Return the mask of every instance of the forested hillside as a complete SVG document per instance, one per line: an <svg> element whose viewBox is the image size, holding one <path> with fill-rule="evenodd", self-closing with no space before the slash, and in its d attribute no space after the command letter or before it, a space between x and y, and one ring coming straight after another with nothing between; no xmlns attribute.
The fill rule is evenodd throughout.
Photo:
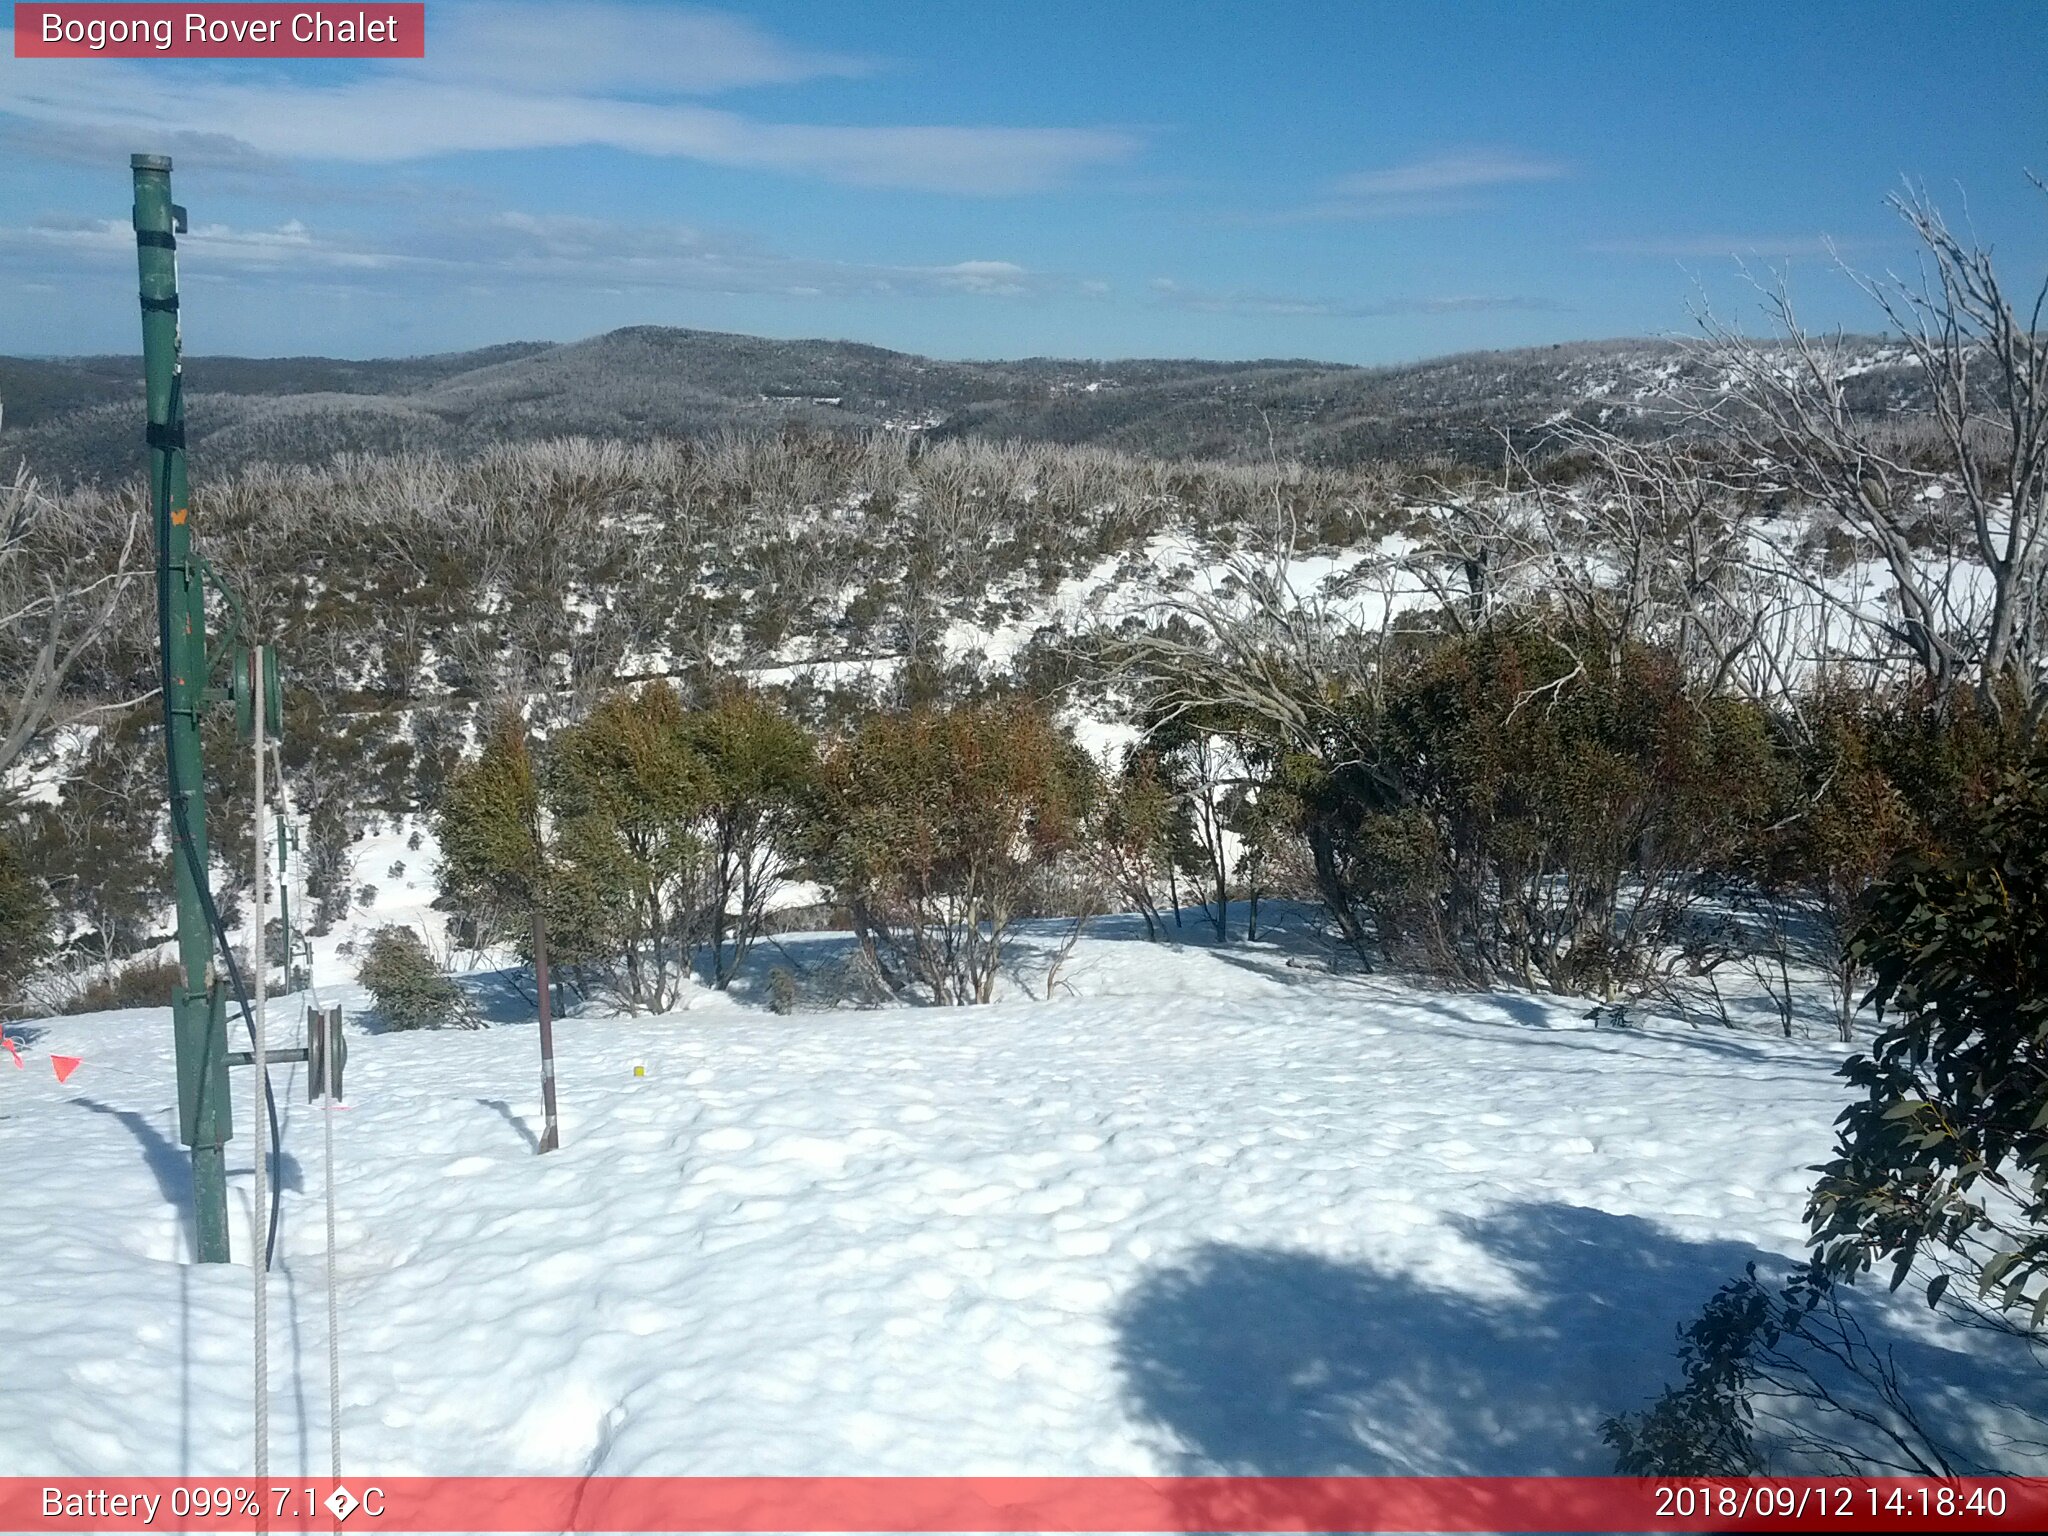
<svg viewBox="0 0 2048 1536"><path fill-rule="evenodd" d="M342 452L476 452L494 445L571 435L637 441L730 429L772 432L793 424L852 431L892 428L930 437L1104 446L1142 455L1247 460L1280 456L1328 467L1436 459L1495 466L1507 436L1538 446L1559 420L1575 415L1651 436L1677 429L1676 403L1715 385L1707 359L1693 345L1634 340L1466 355L1395 367L1362 369L1286 359L1228 364L1187 360L946 362L849 343L777 340L642 326L564 345L512 344L472 353L394 360L192 358L188 364L188 417L195 451L216 472L255 462L319 464ZM128 358L0 359L0 450L52 481L124 478L140 465L134 422L140 363ZM1895 345L1851 343L1850 400L1856 409L1881 413L1912 397L1916 380Z"/></svg>

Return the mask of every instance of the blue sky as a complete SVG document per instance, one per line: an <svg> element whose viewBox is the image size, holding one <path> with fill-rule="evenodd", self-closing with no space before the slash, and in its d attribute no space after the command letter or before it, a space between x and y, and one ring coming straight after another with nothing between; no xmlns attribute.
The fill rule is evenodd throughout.
<svg viewBox="0 0 2048 1536"><path fill-rule="evenodd" d="M945 356L1288 356L1375 363L1474 348L1686 330L1690 303L1745 308L1737 255L1759 270L1787 269L1803 314L1817 325L1873 326L1824 244L1864 269L1910 266L1914 255L1883 199L1910 176L1995 245L2007 273L2033 282L2048 262L2048 201L2025 177L2048 171L2048 5L2026 3L1322 3L775 3L726 6L430 1L427 60L397 64L16 60L0 46L0 352L126 351L136 344L127 152L168 150L195 229L182 248L188 347L199 353L393 355L584 335L639 322L858 340Z"/></svg>

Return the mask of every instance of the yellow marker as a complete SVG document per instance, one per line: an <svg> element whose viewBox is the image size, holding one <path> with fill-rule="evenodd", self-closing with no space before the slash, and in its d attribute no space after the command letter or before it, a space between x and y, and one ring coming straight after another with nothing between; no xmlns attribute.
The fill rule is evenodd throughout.
<svg viewBox="0 0 2048 1536"><path fill-rule="evenodd" d="M642 1064L636 1064L633 1070L635 1076L644 1078L646 1075L646 1067Z"/></svg>

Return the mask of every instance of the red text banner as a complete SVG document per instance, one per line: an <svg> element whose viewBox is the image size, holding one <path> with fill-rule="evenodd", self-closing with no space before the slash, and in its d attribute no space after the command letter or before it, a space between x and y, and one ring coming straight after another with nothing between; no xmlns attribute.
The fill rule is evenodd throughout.
<svg viewBox="0 0 2048 1536"><path fill-rule="evenodd" d="M14 54L20 58L424 58L426 6L422 3L321 3L296 5L268 3L132 4L98 3L15 3L13 10Z"/></svg>
<svg viewBox="0 0 2048 1536"><path fill-rule="evenodd" d="M337 1484L323 1480L0 1478L0 1531L551 1532L1196 1532L2015 1531L2048 1529L2048 1479L1570 1478L1231 1477L1159 1478L932 1477L928 1478L439 1478L358 1476Z"/></svg>

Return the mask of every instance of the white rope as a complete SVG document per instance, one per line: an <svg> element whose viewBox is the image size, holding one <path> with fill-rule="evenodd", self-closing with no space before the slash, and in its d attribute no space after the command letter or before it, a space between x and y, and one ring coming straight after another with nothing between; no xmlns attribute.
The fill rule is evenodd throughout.
<svg viewBox="0 0 2048 1536"><path fill-rule="evenodd" d="M338 1006L328 1018L326 1079L323 1085L323 1120L325 1151L324 1177L326 1234L325 1285L329 1379L330 1477L338 1483L341 1477L340 1382L340 1357L335 1255L336 1237L335 1165L333 1143L335 1057L338 1050L340 1011Z"/></svg>
<svg viewBox="0 0 2048 1536"><path fill-rule="evenodd" d="M322 1086L325 1230L324 1280L329 1384L330 1478L338 1484L341 1478L340 1348L336 1262L337 1242L336 1193L333 1127L336 1098L333 1091L339 1047L340 1009L332 1010L332 1032L313 968L311 945L307 945L307 992L321 1021L319 1027L325 1037L325 1074ZM277 787L287 828L296 829L296 808L283 767L280 747L274 742L271 747ZM303 921L310 902L302 877L294 867L291 874ZM289 946L287 942L287 975L290 968Z"/></svg>
<svg viewBox="0 0 2048 1536"><path fill-rule="evenodd" d="M254 1199L251 1210L251 1260L254 1306L255 1475L260 1489L267 1486L269 1427L267 1352L267 1264L265 1258L265 1227L268 1199L266 1095L267 1077L266 1034L267 963L266 922L268 876L264 770L265 742L265 649L259 646L251 650L251 675L254 709L254 878L251 963L254 972L253 1059L255 1090L251 1096L254 1125Z"/></svg>

